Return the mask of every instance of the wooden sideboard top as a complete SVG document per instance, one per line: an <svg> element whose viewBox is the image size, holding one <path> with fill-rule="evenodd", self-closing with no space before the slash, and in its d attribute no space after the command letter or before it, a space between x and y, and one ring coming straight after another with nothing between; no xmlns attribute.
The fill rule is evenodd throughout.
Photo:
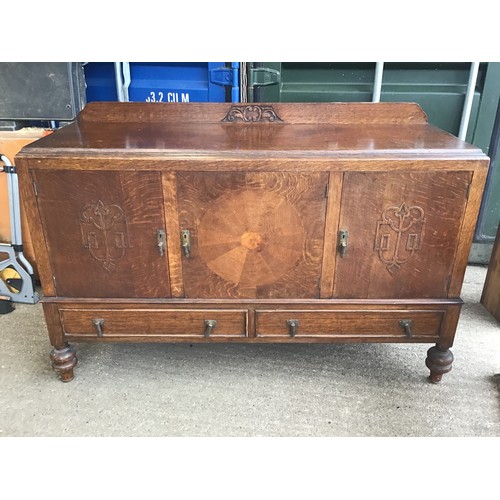
<svg viewBox="0 0 500 500"><path fill-rule="evenodd" d="M108 156L126 158L137 157L172 158L253 158L261 156L268 158L333 158L410 157L417 158L438 157L486 159L481 150L427 123L426 115L418 105L413 103L254 103L237 104L223 103L110 103L94 102L87 105L78 117L77 121L25 147L17 157L44 157L65 156L86 158Z"/></svg>

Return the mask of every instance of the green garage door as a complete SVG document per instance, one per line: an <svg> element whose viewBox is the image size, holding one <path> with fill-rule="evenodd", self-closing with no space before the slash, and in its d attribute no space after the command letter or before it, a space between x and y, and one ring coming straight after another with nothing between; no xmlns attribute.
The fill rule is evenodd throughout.
<svg viewBox="0 0 500 500"><path fill-rule="evenodd" d="M338 102L371 101L374 89L375 63L338 63L262 62L258 63L247 63L247 94L249 102ZM427 114L430 123L453 134L458 135L470 72L470 63L385 63L380 101L389 102L417 102ZM500 97L500 63L480 63L466 139L492 156L492 160L481 211L476 229L475 240L469 262L488 263L500 216L500 153L496 155L494 144L498 139L492 136Z"/></svg>

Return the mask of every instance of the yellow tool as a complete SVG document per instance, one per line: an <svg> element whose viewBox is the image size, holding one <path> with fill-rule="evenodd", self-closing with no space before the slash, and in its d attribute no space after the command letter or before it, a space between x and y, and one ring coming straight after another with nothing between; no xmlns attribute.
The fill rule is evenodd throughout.
<svg viewBox="0 0 500 500"><path fill-rule="evenodd" d="M22 286L22 277L13 267L8 267L0 271L0 278L6 285L10 292L15 293L20 293Z"/></svg>

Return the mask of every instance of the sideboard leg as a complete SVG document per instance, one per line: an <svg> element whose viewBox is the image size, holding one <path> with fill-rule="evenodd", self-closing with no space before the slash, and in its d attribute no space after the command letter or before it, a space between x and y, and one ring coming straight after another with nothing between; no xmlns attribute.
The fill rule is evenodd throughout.
<svg viewBox="0 0 500 500"><path fill-rule="evenodd" d="M454 357L451 351L447 348L443 348L437 345L430 348L427 352L426 365L430 370L430 374L429 378L431 382L436 383L440 382L443 374L447 373L451 370Z"/></svg>
<svg viewBox="0 0 500 500"><path fill-rule="evenodd" d="M73 380L74 376L73 370L77 363L77 360L75 347L67 343L65 343L62 348L53 348L50 354L50 358L52 362L52 368L58 375L61 381L65 382L69 382Z"/></svg>

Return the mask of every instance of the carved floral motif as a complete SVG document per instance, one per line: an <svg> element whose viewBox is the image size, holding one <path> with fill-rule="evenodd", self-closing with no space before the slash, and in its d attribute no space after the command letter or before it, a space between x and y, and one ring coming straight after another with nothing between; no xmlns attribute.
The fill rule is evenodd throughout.
<svg viewBox="0 0 500 500"><path fill-rule="evenodd" d="M106 205L100 200L95 204L90 204L83 207L80 222L83 246L88 249L92 257L99 262L106 271L110 273L114 270L118 261L124 257L127 248L129 248L128 237L127 222L122 208L117 205Z"/></svg>
<svg viewBox="0 0 500 500"><path fill-rule="evenodd" d="M242 106L232 106L227 114L221 122L282 122L281 118L276 113L272 106L252 105L246 105Z"/></svg>
<svg viewBox="0 0 500 500"><path fill-rule="evenodd" d="M381 219L377 223L377 228L374 248L378 253L380 260L385 264L388 271L392 274L413 257L416 252L421 249L424 233L425 224L424 211L421 207L415 206L409 206L404 202L399 206L393 206L385 209L382 213Z"/></svg>

